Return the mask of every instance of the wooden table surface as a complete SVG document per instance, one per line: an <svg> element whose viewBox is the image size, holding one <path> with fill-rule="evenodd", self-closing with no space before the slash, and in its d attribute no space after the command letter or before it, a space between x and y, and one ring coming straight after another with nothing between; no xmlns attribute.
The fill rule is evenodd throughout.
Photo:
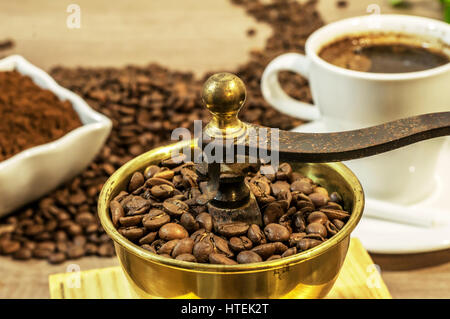
<svg viewBox="0 0 450 319"><path fill-rule="evenodd" d="M19 53L33 63L47 70L55 65L74 66L121 66L129 64L145 65L151 62L157 62L174 69L193 71L197 76L210 69L234 70L237 65L245 62L251 49L262 47L271 30L268 26L257 22L246 14L240 7L234 6L227 0L182 0L142 0L113 2L108 0L76 0L81 10L81 29L69 29L66 24L67 8L73 1L59 0L23 1L1 1L0 6L0 35L14 39L16 47L7 53ZM375 262L380 265L382 276L394 298L450 298L450 250L431 253L408 255L372 255ZM5 257L0 257L0 298L49 298L48 275L61 272L78 267L82 270L117 265L116 258L85 258L56 266L49 265L44 261L17 262ZM395 12L441 18L438 0L412 0L413 6L406 10L393 9L386 5L387 0L368 0L348 1L348 7L341 9L336 8L336 0L319 0L318 9L326 23L348 17L367 14L367 8L380 8L381 13ZM248 38L245 33L250 27L257 31L254 37Z"/></svg>

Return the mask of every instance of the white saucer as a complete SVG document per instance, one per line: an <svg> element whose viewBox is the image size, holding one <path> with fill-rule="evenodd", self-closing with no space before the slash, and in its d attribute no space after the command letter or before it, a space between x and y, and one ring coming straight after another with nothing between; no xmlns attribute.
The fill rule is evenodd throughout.
<svg viewBox="0 0 450 319"><path fill-rule="evenodd" d="M369 217L363 215L362 219L352 234L360 239L365 248L370 252L391 254L402 253L413 253L426 252L450 248L450 223L440 225L428 228L397 223ZM443 214L442 219L448 219L450 215L449 194L450 196L450 139L448 139L440 155L435 175L438 185L437 190L434 195L412 206L403 206L406 211L416 214L418 210L421 213L431 212L437 209ZM292 130L299 132L310 132L321 133L326 132L326 129L321 121L316 121L298 127ZM365 213L370 209L370 205L366 204Z"/></svg>

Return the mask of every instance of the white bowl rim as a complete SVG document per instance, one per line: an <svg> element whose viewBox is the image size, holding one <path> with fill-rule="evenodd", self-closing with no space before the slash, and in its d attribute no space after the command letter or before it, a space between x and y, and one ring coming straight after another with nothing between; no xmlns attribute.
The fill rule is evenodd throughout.
<svg viewBox="0 0 450 319"><path fill-rule="evenodd" d="M2 65L12 64L15 70L19 66L30 69L27 73L18 72L24 75L32 75L41 79L48 87L47 89L71 102L72 106L76 103L80 111L78 112L74 109L78 116L82 113L94 120L94 122L81 125L81 126L70 131L61 137L53 141L35 146L24 150L3 161L0 162L0 170L6 169L13 162L27 159L50 150L56 149L61 145L66 143L71 140L75 139L88 132L98 130L107 127L112 127L112 123L109 118L91 108L81 97L69 90L59 85L51 76L41 69L32 64L23 57L19 55L12 55L0 60L0 66Z"/></svg>

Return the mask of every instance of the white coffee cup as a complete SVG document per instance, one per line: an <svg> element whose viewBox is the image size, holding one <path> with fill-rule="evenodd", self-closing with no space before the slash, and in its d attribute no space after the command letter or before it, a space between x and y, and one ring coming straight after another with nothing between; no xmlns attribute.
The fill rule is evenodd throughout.
<svg viewBox="0 0 450 319"><path fill-rule="evenodd" d="M319 57L318 52L323 46L345 35L362 34L373 32L388 32L403 33L420 37L438 39L450 47L450 25L436 20L421 17L398 15L369 15L342 20L325 26L313 33L308 39L305 46L306 55L291 53L284 54L271 61L263 73L261 85L263 95L268 102L279 111L292 116L307 120L321 120L328 132L357 129L415 115L450 110L450 63L438 67L417 72L399 73L374 73L354 71L332 65ZM436 162L445 137L410 145L401 149L364 159L350 161L346 163L359 177L368 196L379 199L405 204L420 201L433 191L435 182L434 176ZM279 71L293 71L308 79L316 107L289 97L282 89L278 81Z"/></svg>

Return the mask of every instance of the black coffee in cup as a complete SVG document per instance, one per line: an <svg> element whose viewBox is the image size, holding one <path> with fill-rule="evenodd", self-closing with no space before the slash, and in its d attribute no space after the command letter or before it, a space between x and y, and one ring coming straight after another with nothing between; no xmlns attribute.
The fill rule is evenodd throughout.
<svg viewBox="0 0 450 319"><path fill-rule="evenodd" d="M330 63L343 68L359 71L377 73L400 73L421 71L433 68L449 63L450 59L447 51L449 48L435 40L431 41L412 36L400 34L383 34L364 34L344 37L336 40L322 47L318 54L321 58Z"/></svg>

